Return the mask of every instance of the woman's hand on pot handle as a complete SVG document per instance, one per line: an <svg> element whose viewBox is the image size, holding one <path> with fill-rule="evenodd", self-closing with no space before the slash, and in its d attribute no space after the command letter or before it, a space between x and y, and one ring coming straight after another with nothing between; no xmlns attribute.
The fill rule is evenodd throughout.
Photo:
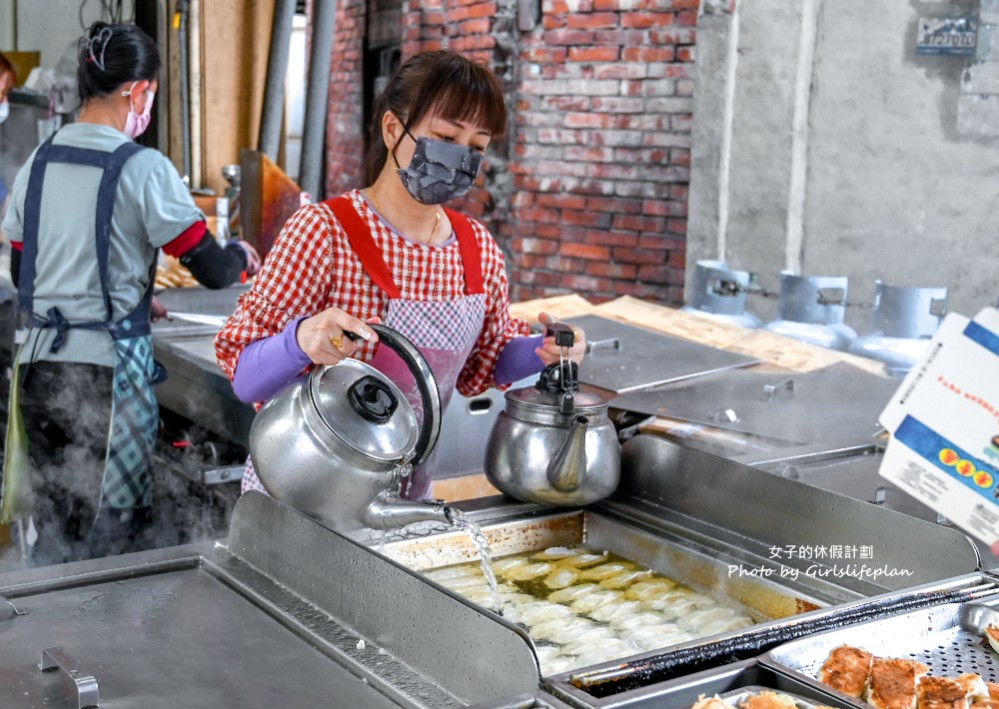
<svg viewBox="0 0 999 709"><path fill-rule="evenodd" d="M150 311L150 318L151 322L155 323L168 316L168 308L155 296L151 298Z"/></svg>
<svg viewBox="0 0 999 709"><path fill-rule="evenodd" d="M562 347L556 344L554 336L546 334L541 347L536 350L538 356L546 366L560 361ZM586 340L584 331L578 327L569 325L574 334L574 342L568 353L571 360L577 363L582 362L586 349ZM557 318L545 312L541 312L538 317L539 323L543 326L558 322Z"/></svg>
<svg viewBox="0 0 999 709"><path fill-rule="evenodd" d="M243 250L246 257L247 265L245 269L246 274L251 277L256 275L259 271L263 262L256 249L246 241L241 240L236 242Z"/></svg>
<svg viewBox="0 0 999 709"><path fill-rule="evenodd" d="M315 364L334 365L355 353L359 345L350 337L344 333L351 332L370 342L378 342L378 336L365 322L336 307L332 307L299 322L296 334L298 344ZM374 318L371 322L376 323L380 322L380 318Z"/></svg>

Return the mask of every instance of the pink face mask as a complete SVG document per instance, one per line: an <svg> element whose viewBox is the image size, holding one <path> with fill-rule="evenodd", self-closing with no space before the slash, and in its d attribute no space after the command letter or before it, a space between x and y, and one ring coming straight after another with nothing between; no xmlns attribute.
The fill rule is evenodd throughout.
<svg viewBox="0 0 999 709"><path fill-rule="evenodd" d="M124 132L133 140L142 134L148 127L151 121L151 110L155 96L155 93L146 89L147 98L142 114L136 114L131 108L127 117ZM121 93L124 96L131 96L135 85L137 82L133 82L132 87L126 92Z"/></svg>

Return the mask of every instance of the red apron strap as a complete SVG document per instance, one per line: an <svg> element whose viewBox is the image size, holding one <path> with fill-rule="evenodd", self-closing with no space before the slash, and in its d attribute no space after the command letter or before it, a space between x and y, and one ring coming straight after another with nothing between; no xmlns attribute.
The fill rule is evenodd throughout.
<svg viewBox="0 0 999 709"><path fill-rule="evenodd" d="M325 202L332 210L344 229L352 249L361 262L366 273L379 288L391 299L400 299L401 293L371 235L370 228L358 213L347 196L343 195Z"/></svg>
<svg viewBox="0 0 999 709"><path fill-rule="evenodd" d="M468 294L484 294L484 288L481 264L481 252L470 221L465 215L450 209L444 208L453 228L457 238L463 266L465 281L465 287Z"/></svg>

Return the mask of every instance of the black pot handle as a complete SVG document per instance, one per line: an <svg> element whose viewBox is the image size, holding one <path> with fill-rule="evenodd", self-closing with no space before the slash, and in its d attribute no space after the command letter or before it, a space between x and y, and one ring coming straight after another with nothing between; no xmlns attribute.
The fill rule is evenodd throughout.
<svg viewBox="0 0 999 709"><path fill-rule="evenodd" d="M412 342L396 330L380 324L368 324L379 336L379 340L390 347L400 356L412 373L420 390L423 407L423 423L416 446L414 457L410 462L415 466L427 459L437 443L440 432L442 417L441 399L438 384L426 360Z"/></svg>

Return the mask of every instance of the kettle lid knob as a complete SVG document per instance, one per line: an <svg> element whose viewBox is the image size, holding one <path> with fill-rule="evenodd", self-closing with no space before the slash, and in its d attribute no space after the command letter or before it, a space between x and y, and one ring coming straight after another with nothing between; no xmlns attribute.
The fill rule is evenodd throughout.
<svg viewBox="0 0 999 709"><path fill-rule="evenodd" d="M383 424L390 420L398 405L398 400L392 391L383 380L371 375L367 375L354 382L348 389L348 397L352 409L366 420L379 424Z"/></svg>

